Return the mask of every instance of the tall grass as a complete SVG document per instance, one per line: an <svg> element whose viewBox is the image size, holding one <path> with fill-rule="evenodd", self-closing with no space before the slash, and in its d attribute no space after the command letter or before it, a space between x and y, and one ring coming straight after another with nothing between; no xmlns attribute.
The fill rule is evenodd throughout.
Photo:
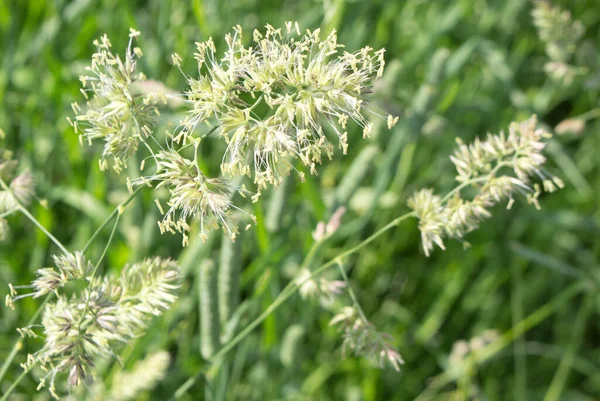
<svg viewBox="0 0 600 401"><path fill-rule="evenodd" d="M329 324L332 315L320 304L290 293L284 307L272 309L245 338L230 349L225 361L201 351L203 334L202 313L207 259L219 260L220 242L213 233L204 244L197 240L182 250L180 238L159 235L155 223L159 216L150 191L133 198L121 218L105 258L105 266L121 266L149 255L178 257L184 277L178 304L164 316L151 322L146 334L127 345L115 359L97 368L109 386L121 372L135 369L136 362L165 349L172 359L163 380L135 399L201 399L205 395L216 400L312 399L325 400L429 400L460 399L519 400L594 400L600 397L598 293L600 260L600 129L595 112L600 105L593 72L566 85L551 79L544 67L550 58L531 18L532 3L519 0L470 2L375 1L371 2L176 1L121 2L80 0L72 2L8 1L0 4L0 127L6 134L5 145L34 174L38 196L47 200L48 208L34 202L28 212L67 249L88 248L95 261L102 253L112 227L101 232L93 243L85 243L115 207L129 199L124 178L101 173L94 162L99 149L81 147L64 117L71 114L70 103L80 99L78 78L90 58L92 40L104 33L115 39L126 38L130 25L143 32L141 69L149 76L164 77L164 85L181 93L186 86L182 76L169 62L170 53L177 52L183 57L182 70L193 71L193 42L214 37L219 48L223 34L238 23L248 32L266 22L281 26L285 20L296 19L304 26L338 29L340 40L351 51L366 45L387 48L388 72L375 90L374 106L402 117L392 132L376 128L371 142L360 141L361 130L350 130L348 157L334 159L303 184L293 183L266 192L252 210L258 225L244 234L240 261L225 258L216 266L212 290L219 292L219 265L239 263L239 308L226 314L234 334L245 329L284 293L311 247L313 229L342 204L348 209L340 229L314 253L313 266L321 265L360 243L407 210L406 201L418 188L431 187L444 194L454 188L454 171L448 158L459 136L465 143L488 131L497 132L511 122L535 114L550 130L566 119L584 115L585 127L555 136L548 150L549 163L565 182L566 190L540 198L541 212L517 204L510 212L495 208L493 217L467 238L469 250L458 242L446 242L446 252L435 251L426 259L420 246L418 226L411 220L388 230L345 260L351 286L366 315L377 328L393 335L405 361L401 373L379 369L366 360L341 356L342 338ZM59 248L23 216L10 216L11 237L0 246L0 277L4 283L29 283L39 267L47 266ZM15 329L26 325L43 300L20 300L17 313L4 308L0 311L0 361L13 360L1 368L0 396L4 394L23 371L17 365L41 345L40 339L19 339ZM586 27L578 48L598 47L600 19L594 0L577 2L555 1ZM9 400L39 398L35 376L24 376ZM214 142L200 152L202 167L219 166L222 149ZM488 329L497 334L491 341L481 341ZM340 278L334 268L324 274L329 279ZM159 121L165 130L177 117ZM212 344L221 339L211 330Z"/></svg>

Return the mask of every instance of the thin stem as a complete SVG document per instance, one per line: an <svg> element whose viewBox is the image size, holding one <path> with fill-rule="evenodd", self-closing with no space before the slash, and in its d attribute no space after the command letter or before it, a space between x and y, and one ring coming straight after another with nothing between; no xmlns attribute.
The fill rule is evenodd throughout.
<svg viewBox="0 0 600 401"><path fill-rule="evenodd" d="M471 354L465 362L474 366L479 366L486 362L506 347L515 340L543 321L572 298L588 288L581 282L577 282L564 290L556 297L522 320L489 345ZM414 401L429 401L434 399L439 391L455 380L455 375L445 372L435 377L426 388Z"/></svg>
<svg viewBox="0 0 600 401"><path fill-rule="evenodd" d="M338 261L338 266L345 282L348 290L348 292L356 310L357 310L363 323L367 326L369 325L369 321L366 316L351 285L348 277L341 260Z"/></svg>
<svg viewBox="0 0 600 401"><path fill-rule="evenodd" d="M0 186L5 190L12 196L15 201L17 205L17 209L22 213L47 235L61 250L64 254L69 253L63 244L57 239L44 227L39 222L34 216L30 214L28 210L23 206L12 190L6 183L3 179L0 178Z"/></svg>
<svg viewBox="0 0 600 401"><path fill-rule="evenodd" d="M118 212L117 215L116 220L108 240L105 246L101 255L100 256L92 273L90 282L94 277L98 268L102 262L115 235L118 224L120 220L121 213Z"/></svg>
<svg viewBox="0 0 600 401"><path fill-rule="evenodd" d="M219 127L219 125L215 125L215 126L211 128L208 132L202 135L201 138L203 138L207 137L217 130Z"/></svg>
<svg viewBox="0 0 600 401"><path fill-rule="evenodd" d="M101 264L114 237L120 218L121 212L119 207L118 210L117 216L112 230L108 240L101 255L98 260L93 270L89 279L90 286L94 280L98 269ZM83 310L78 323L79 338L81 339L82 335L81 326L84 319L87 311L89 307L90 297L88 296Z"/></svg>
<svg viewBox="0 0 600 401"><path fill-rule="evenodd" d="M490 178L487 176L483 176L485 177L480 177L463 182L451 191L443 198L442 199L442 203L444 203L450 199L453 195L459 192L464 188L474 183L487 181Z"/></svg>
<svg viewBox="0 0 600 401"><path fill-rule="evenodd" d="M7 390L5 394L0 399L0 401L6 401L11 393L13 392L23 378L29 373L30 369L26 369L21 372L21 373L17 378L11 385Z"/></svg>
<svg viewBox="0 0 600 401"><path fill-rule="evenodd" d="M123 202L116 207L113 211L101 225L95 231L87 242L82 249L82 253L85 253L90 246L103 229L111 222L113 218L119 214L119 210L129 204L134 198L145 186L140 186Z"/></svg>
<svg viewBox="0 0 600 401"><path fill-rule="evenodd" d="M489 173L482 177L473 178L462 183L455 188L451 191L442 199L442 203L444 203L450 199L453 195L461 191L462 189L475 183L488 181L492 177L503 167L509 166L513 163L505 161L500 161ZM514 159L519 154L515 154L513 158Z"/></svg>
<svg viewBox="0 0 600 401"><path fill-rule="evenodd" d="M9 367L12 362L16 356L17 352L22 348L23 344L22 338L19 338L15 343L8 357L4 362L0 371L0 382L1 382ZM34 314L30 319L25 327L31 326L37 319L40 315L44 307L51 297L52 297L53 293L47 294L42 303L38 308Z"/></svg>
<svg viewBox="0 0 600 401"><path fill-rule="evenodd" d="M245 109L243 110L245 111L248 113L249 113L261 103L263 99L264 95L260 95L258 99L256 100L252 106L248 107Z"/></svg>
<svg viewBox="0 0 600 401"><path fill-rule="evenodd" d="M23 345L23 341L20 337L15 343L8 358L4 362L0 371L0 384L10 365ZM27 327L31 326L38 318L43 311L44 307L53 295L53 293L47 294L42 303L38 308L34 314L29 320L26 326ZM6 396L7 397L14 388L12 385ZM14 384L15 387L22 378L21 376ZM25 372L21 375L24 377ZM6 398L2 398L3 401Z"/></svg>
<svg viewBox="0 0 600 401"><path fill-rule="evenodd" d="M2 218L8 216L13 213L17 211L18 211L18 207L15 207L0 214L0 218Z"/></svg>
<svg viewBox="0 0 600 401"><path fill-rule="evenodd" d="M337 256L314 270L311 275L301 282L294 280L290 281L275 299L272 304L238 334L222 347L208 362L211 365L218 361L246 337L271 314L277 309L307 281L319 275L345 258L357 252L389 230L408 218L416 216L415 212L411 212L398 217L357 245L343 252ZM180 398L204 375L206 368L200 371L195 375L191 377L178 388L170 400L176 400Z"/></svg>
<svg viewBox="0 0 600 401"><path fill-rule="evenodd" d="M309 250L309 251L302 264L302 267L304 267L308 268L312 262L316 253L320 247L323 243L328 237L324 237L313 244Z"/></svg>
<svg viewBox="0 0 600 401"><path fill-rule="evenodd" d="M1 369L0 370L0 381L1 381L9 367L16 355L19 350L22 349L23 343L22 337L21 339L20 337L14 345L9 355L5 361L4 362Z"/></svg>

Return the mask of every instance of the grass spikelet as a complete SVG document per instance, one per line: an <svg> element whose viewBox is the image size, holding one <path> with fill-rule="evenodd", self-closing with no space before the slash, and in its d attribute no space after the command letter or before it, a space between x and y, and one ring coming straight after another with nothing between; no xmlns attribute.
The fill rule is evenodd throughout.
<svg viewBox="0 0 600 401"><path fill-rule="evenodd" d="M226 325L239 302L239 281L241 268L242 236L240 235L234 243L228 236L224 236L221 247L219 268L217 273L218 287L219 314L221 324Z"/></svg>
<svg viewBox="0 0 600 401"><path fill-rule="evenodd" d="M280 361L286 368L290 368L296 364L298 352L303 338L305 333L305 330L303 326L299 324L294 324L287 329L284 335L280 351Z"/></svg>
<svg viewBox="0 0 600 401"><path fill-rule="evenodd" d="M168 353L164 351L159 351L136 363L130 372L125 372L115 377L113 384L107 399L114 401L127 401L136 399L140 393L153 389L164 377L170 362L170 357Z"/></svg>
<svg viewBox="0 0 600 401"><path fill-rule="evenodd" d="M292 192L293 181L290 177L285 177L280 185L273 190L267 210L265 220L265 226L268 231L275 234L281 227L283 214L290 193Z"/></svg>
<svg viewBox="0 0 600 401"><path fill-rule="evenodd" d="M201 355L206 359L210 359L218 349L220 345L219 337L220 329L217 292L217 284L216 265L212 260L206 259L201 263L200 268L199 296L200 300L200 342Z"/></svg>

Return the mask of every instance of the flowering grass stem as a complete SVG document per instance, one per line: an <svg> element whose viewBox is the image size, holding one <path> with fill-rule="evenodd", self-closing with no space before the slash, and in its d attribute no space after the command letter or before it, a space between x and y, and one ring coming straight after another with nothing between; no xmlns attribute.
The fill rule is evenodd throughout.
<svg viewBox="0 0 600 401"><path fill-rule="evenodd" d="M107 218L92 235L82 250L83 253L87 250L93 241L106 226L116 217L117 219L114 226L106 246L98 261L92 274L95 275L97 269L102 261L115 234L122 208L129 204L140 191L144 187L139 187L123 202L117 206ZM1 381L9 366L16 355L18 350L22 347L22 339L18 339L14 345L8 358L4 362L0 371L0 381ZM20 205L19 210L23 212L28 217L50 238L57 244L66 255L68 252L65 247L48 232L43 226ZM8 397L32 368L23 371L15 380L2 397L0 401L6 401ZM34 324L40 316L43 311L45 306L54 293L49 293L29 321L27 326ZM0 179L0 185L5 189L9 189L4 181Z"/></svg>
<svg viewBox="0 0 600 401"><path fill-rule="evenodd" d="M95 231L87 242L82 249L82 253L85 253L98 235L112 220L114 218L120 213L119 210L129 204L135 197L145 186L140 186L132 193L130 195L125 201L118 205L102 224Z"/></svg>
<svg viewBox="0 0 600 401"><path fill-rule="evenodd" d="M30 369L26 369L21 372L21 373L17 378L11 385L7 390L5 394L0 399L0 401L6 401L11 393L12 393L23 378L29 373Z"/></svg>
<svg viewBox="0 0 600 401"><path fill-rule="evenodd" d="M243 330L222 347L208 362L212 365L216 363L254 330L259 325L288 299L308 280L318 276L347 257L357 252L376 239L405 220L416 216L415 212L410 212L396 218L360 243L338 255L334 258L316 268L306 280L302 282L295 280L290 281L287 285L267 308L253 321ZM179 399L206 373L206 369L203 369L183 383L175 392L171 400L175 400ZM318 246L322 243L317 240L309 252L303 265L308 265L308 257L314 255Z"/></svg>
<svg viewBox="0 0 600 401"><path fill-rule="evenodd" d="M361 306L351 285L348 277L341 260L338 260L338 266L346 285L349 294L355 308L358 312L361 319L365 325L370 324Z"/></svg>
<svg viewBox="0 0 600 401"><path fill-rule="evenodd" d="M102 262L111 243L113 239L119 222L122 209L118 207L117 209L117 214L115 222L109 238L102 253L97 262L91 274L89 281L91 283L93 283L96 274L99 267ZM81 326L86 316L86 313L89 307L90 297L87 298L84 308L77 326L78 326L79 334L80 338L82 335Z"/></svg>
<svg viewBox="0 0 600 401"><path fill-rule="evenodd" d="M64 253L68 253L65 246L57 239L26 209L15 195L11 188L7 185L5 181L0 178L0 186L10 194L14 199L14 200L17 205L17 209L22 213L31 221L51 239Z"/></svg>
<svg viewBox="0 0 600 401"><path fill-rule="evenodd" d="M16 211L20 210L16 207L9 210L0 214L0 218L2 218L10 215Z"/></svg>

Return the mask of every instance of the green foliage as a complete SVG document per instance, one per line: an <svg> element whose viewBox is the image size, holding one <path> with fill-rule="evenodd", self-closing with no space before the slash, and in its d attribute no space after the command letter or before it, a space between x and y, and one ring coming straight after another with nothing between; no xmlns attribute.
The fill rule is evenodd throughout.
<svg viewBox="0 0 600 401"><path fill-rule="evenodd" d="M302 27L338 30L339 41L351 52L366 45L386 49L386 71L368 108L401 116L397 126L388 132L383 121L376 122L371 139L363 141L361 129L348 127L349 154L319 167L319 175L266 190L252 212L258 221L232 249L239 261L223 257L220 265L239 263L239 307L228 313L228 328L238 333L265 310L299 269L313 242L311 232L341 204L348 208L338 232L313 255L313 268L357 244L407 210L406 201L417 189L431 187L443 195L455 187L455 172L450 158L457 137L466 143L536 114L549 131L566 119L579 118L579 124L554 137L548 148L548 169L565 181L565 190L539 197L541 212L517 203L509 212L499 205L476 232L464 235L470 246L447 240L445 252L435 248L427 259L421 248L419 230L414 219L391 229L345 261L355 293L372 325L391 335L404 360L401 373L376 367L366 360L341 354L342 336L328 324L333 314L319 303L294 294L221 360L210 366L205 360L217 351L224 327L203 325L205 312L217 316L219 288L216 266L207 267L220 251L218 236L211 232L205 244L190 236L190 247L181 249L181 238L159 234L154 192L144 191L127 206L101 268L105 271L151 256L178 258L183 277L177 305L150 323L146 334L119 350L119 355L98 365L98 378L109 388L121 371L135 370L136 361L165 349L172 360L162 381L131 399L163 400L176 395L183 400L484 400L595 400L600 398L599 302L600 268L600 104L597 74L600 19L596 1L553 1L584 26L570 64L579 68L568 85L547 74L547 44L539 37L531 14L534 3L521 0L393 1L258 1L174 0L170 1L60 0L54 2L7 0L0 3L0 127L7 135L1 147L14 151L13 159L32 172L38 198L47 199L48 209L34 199L28 211L70 250L81 249L114 207L127 199L126 173L101 172L96 161L103 144L81 147L65 116L73 116L70 104L81 99L79 78L95 49L91 41L105 33L112 39L115 53L126 46L130 26L142 32L139 43L144 53L136 68L180 94L185 90L185 78L169 61L172 52L182 55L182 71L195 71L194 42L214 38L218 49L226 46L221 37L239 23L247 34L267 23L282 27L285 20L298 20ZM51 265L58 248L23 215L7 216L11 234L0 246L0 278L3 283L30 283L37 269ZM18 333L43 301L29 298L15 302L16 311L0 308L0 362L10 358ZM18 364L43 344L41 339L27 338L21 345L0 384L1 397L22 372ZM38 371L22 379L9 400L47 399L48 394L36 391ZM208 139L199 156L201 168L217 169L225 147ZM173 115L161 114L158 133L173 128L184 112L174 104ZM107 228L89 248L91 260L98 259L111 232ZM187 392L175 393L185 381L203 371ZM133 154L127 162L136 170L143 156ZM9 291L5 285L0 288L1 300ZM202 345L209 337L210 353ZM332 268L330 279L340 278Z"/></svg>

